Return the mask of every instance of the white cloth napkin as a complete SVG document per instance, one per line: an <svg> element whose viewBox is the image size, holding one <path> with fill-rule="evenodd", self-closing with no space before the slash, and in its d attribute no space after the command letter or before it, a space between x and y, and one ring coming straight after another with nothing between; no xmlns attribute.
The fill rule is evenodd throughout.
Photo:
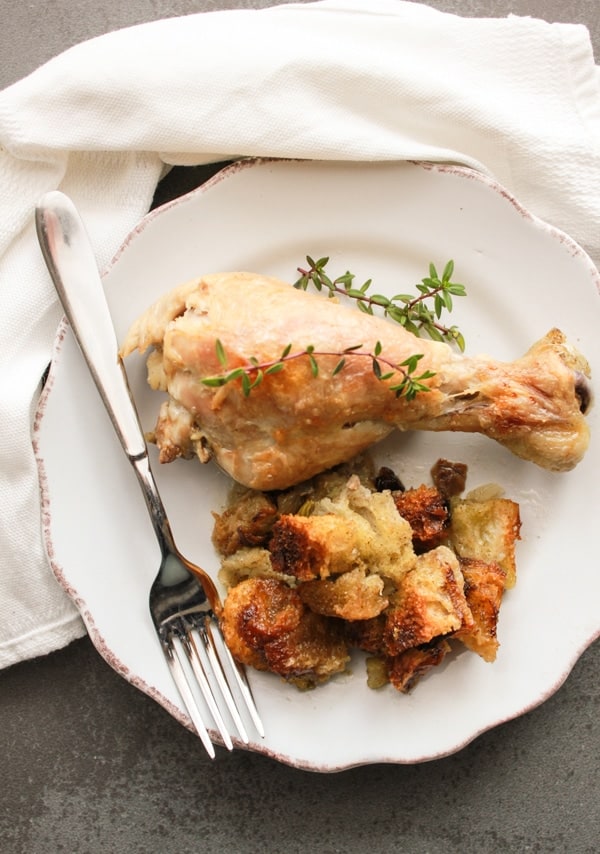
<svg viewBox="0 0 600 854"><path fill-rule="evenodd" d="M33 209L42 193L59 187L72 196L87 223L101 267L109 261L124 236L148 208L165 164L195 164L239 156L271 156L351 160L418 159L461 162L492 174L535 213L571 234L600 263L600 83L587 31L583 26L553 24L527 18L465 19L402 0L329 0L254 10L213 12L154 22L105 35L72 48L0 94L0 420L0 667L52 651L85 633L79 615L48 568L41 535L37 471L29 435L41 376L48 362L60 313L34 237Z"/></svg>

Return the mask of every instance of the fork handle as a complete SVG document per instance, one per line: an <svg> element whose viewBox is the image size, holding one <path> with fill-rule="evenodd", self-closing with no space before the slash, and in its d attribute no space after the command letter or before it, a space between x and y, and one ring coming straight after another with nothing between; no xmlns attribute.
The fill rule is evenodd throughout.
<svg viewBox="0 0 600 854"><path fill-rule="evenodd" d="M44 195L36 208L35 217L38 238L45 261L66 315L126 454L132 462L147 456L147 447L137 413L131 397L122 362L119 356L116 335L92 247L82 221L72 201L60 191L51 191Z"/></svg>

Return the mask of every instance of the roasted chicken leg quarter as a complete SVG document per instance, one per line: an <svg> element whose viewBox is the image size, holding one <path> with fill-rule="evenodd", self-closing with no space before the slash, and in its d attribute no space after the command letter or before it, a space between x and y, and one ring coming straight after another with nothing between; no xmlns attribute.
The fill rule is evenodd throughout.
<svg viewBox="0 0 600 854"><path fill-rule="evenodd" d="M259 490L283 489L347 460L396 429L479 432L497 441L520 457L554 471L570 470L583 458L590 433L584 416L591 402L588 364L555 328L512 363L500 362L488 356L462 356L447 344L416 338L398 325L321 296L296 289L276 279L244 271L203 276L181 285L158 300L133 324L122 346L122 356L152 348L147 361L149 385L168 394L160 409L154 433L162 462L197 456L204 462L213 457L236 481ZM409 400L390 391L401 375L382 380L375 375L370 356L379 341L382 358L396 366L415 353L423 354L417 372L432 371L427 390ZM277 362L288 344L292 355L313 346L319 369L315 377L308 356L286 360L283 369L269 375L247 395L239 377L217 388L201 382L235 368ZM341 352L361 345L346 356L344 368L334 374Z"/></svg>

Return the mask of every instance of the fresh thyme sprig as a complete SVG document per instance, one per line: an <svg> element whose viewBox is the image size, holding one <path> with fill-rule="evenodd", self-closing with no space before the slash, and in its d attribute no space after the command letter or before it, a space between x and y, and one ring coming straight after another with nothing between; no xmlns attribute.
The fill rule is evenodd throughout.
<svg viewBox="0 0 600 854"><path fill-rule="evenodd" d="M305 290L312 284L319 292L325 289L330 297L340 294L355 300L358 308L366 314L373 314L376 307L382 310L383 314L417 336L424 333L434 340L441 341L445 338L455 342L461 351L465 348L464 337L456 326L445 326L440 321L443 311L452 311L453 297L466 295L465 286L451 281L454 271L453 260L447 262L440 278L434 263L429 264L429 275L416 285L418 296L401 293L389 298L381 294L368 293L373 281L369 279L358 288L354 287L355 276L348 271L332 280L324 270L330 259L326 257L315 260L306 255L308 269L297 267L301 277L294 284L295 288ZM382 356L382 345L378 340L372 352L362 351L362 343L340 351L317 351L313 344L292 353L292 344L287 344L278 359L261 362L255 357L250 357L245 365L227 370L228 358L222 342L216 339L216 354L223 371L219 374L203 378L200 382L209 387L221 387L236 380L240 381L243 394L247 396L269 376L282 370L287 362L302 358L308 359L313 377L320 375L317 357L339 357L331 374L332 378L344 369L348 357L363 357L371 360L373 373L381 381L391 381L397 373L400 379L388 386L397 398L403 397L410 401L420 392L428 392L430 388L425 381L435 376L435 372L427 370L420 374L416 374L419 361L423 358L423 354L413 354L399 364L395 364ZM426 299L434 302L431 307L425 304Z"/></svg>
<svg viewBox="0 0 600 854"><path fill-rule="evenodd" d="M451 281L454 271L454 261L448 261L440 277L434 264L429 264L429 275L416 285L418 295L400 293L388 299L385 295L369 293L373 279L368 279L359 288L354 285L355 276L349 271L333 279L324 271L330 257L324 257L316 260L306 255L308 269L297 267L300 277L294 284L295 288L305 290L311 285L319 291L327 290L329 298L340 294L355 300L358 308L368 314L373 314L376 307L382 309L385 316L398 323L417 337L424 333L434 340L441 341L445 339L455 342L462 352L465 347L464 337L456 326L446 326L439 321L444 310L450 312L453 307L453 297L467 295L464 285ZM432 301L428 306L426 300Z"/></svg>
<svg viewBox="0 0 600 854"><path fill-rule="evenodd" d="M226 371L228 360L223 343L217 338L215 347L218 360L224 370L223 373L201 379L202 384L209 387L221 387L236 380L240 380L243 393L246 398L268 376L281 371L287 362L302 358L308 359L313 377L318 377L320 370L317 357L339 357L331 373L331 377L335 376L343 370L346 365L348 357L359 357L371 359L373 373L381 381L392 380L395 374L400 374L400 381L389 385L390 391L394 392L397 398L403 397L410 401L414 399L419 392L426 392L430 390L428 385L422 381L432 378L436 374L428 370L416 376L417 365L424 355L415 353L397 365L382 356L382 345L378 340L372 352L362 351L362 344L351 346L340 352L318 351L311 345L301 350L292 352L292 344L287 344L278 359L260 362L254 357L249 358L247 364Z"/></svg>

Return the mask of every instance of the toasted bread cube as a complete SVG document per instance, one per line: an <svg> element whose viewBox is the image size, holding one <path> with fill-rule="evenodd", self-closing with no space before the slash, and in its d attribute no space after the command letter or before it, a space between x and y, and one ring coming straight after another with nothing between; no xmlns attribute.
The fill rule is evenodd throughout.
<svg viewBox="0 0 600 854"><path fill-rule="evenodd" d="M473 619L464 594L464 580L456 555L444 545L419 556L413 569L405 575L388 611L384 636L384 650L388 656L396 656L408 649L428 643L435 638L445 636L472 625Z"/></svg>
<svg viewBox="0 0 600 854"><path fill-rule="evenodd" d="M384 583L380 576L375 574L367 575L363 569L355 569L331 579L317 580L303 583L298 586L298 592L303 602L313 611L320 614L352 621L370 619L377 616L387 607L389 600L383 594Z"/></svg>
<svg viewBox="0 0 600 854"><path fill-rule="evenodd" d="M269 641L296 629L301 620L304 607L297 593L282 582L274 579L250 578L242 581L230 590L224 603L220 622L226 644L234 657L241 663L250 665L260 670L269 669L264 650Z"/></svg>
<svg viewBox="0 0 600 854"><path fill-rule="evenodd" d="M461 640L469 649L478 654L488 663L495 660L499 644L497 637L497 625L500 606L505 586L506 572L496 563L487 563L483 561L467 558L461 558L460 563L465 583L465 595L475 623L469 628L463 627L454 636Z"/></svg>
<svg viewBox="0 0 600 854"><path fill-rule="evenodd" d="M409 693L416 684L431 668L440 664L451 649L450 645L445 639L426 647L410 649L387 661L389 680L396 689L403 693Z"/></svg>
<svg viewBox="0 0 600 854"><path fill-rule="evenodd" d="M412 530L409 523L398 514L392 495L388 492L374 493L360 483L355 475L349 479L345 491L334 505L335 512L353 520L364 519L370 527L369 535L362 539L360 548L367 567L371 570L397 583L414 564L416 557L412 542ZM325 508L329 506L328 500L324 499L321 503Z"/></svg>
<svg viewBox="0 0 600 854"><path fill-rule="evenodd" d="M516 562L515 558L516 542L520 537L521 522L518 504L508 499L497 498L484 501L476 501L467 499L454 501L452 505L452 516L450 532L450 543L460 558L472 558L481 560L487 563L497 563L506 572L505 589L512 588L516 582Z"/></svg>
<svg viewBox="0 0 600 854"><path fill-rule="evenodd" d="M232 555L241 548L250 547L263 547L267 544L278 515L277 507L273 500L262 492L248 490L220 514L213 513L215 522L212 537L213 544L220 554L226 556Z"/></svg>
<svg viewBox="0 0 600 854"><path fill-rule="evenodd" d="M383 654L384 644L383 640L386 623L386 615L384 613L371 619L348 622L345 625L345 633L349 643L354 646L366 652L376 655Z"/></svg>
<svg viewBox="0 0 600 854"><path fill-rule="evenodd" d="M224 640L237 661L260 670L268 670L303 688L317 684L344 670L349 660L348 648L337 623L310 611L302 602L297 592L278 579L248 578L231 589L225 601L221 618Z"/></svg>
<svg viewBox="0 0 600 854"><path fill-rule="evenodd" d="M409 522L412 529L413 544L415 550L418 554L436 547L444 541L450 521L450 516L446 502L442 495L436 488L424 485L393 494L394 502L400 515Z"/></svg>
<svg viewBox="0 0 600 854"><path fill-rule="evenodd" d="M330 577L361 568L397 581L413 566L416 557L412 546L412 533L409 523L398 514L390 493L373 493L363 486L357 477L352 477L336 500L324 499L319 502L310 516L283 515L274 525L269 547L272 557L273 568L278 572L294 576L301 582Z"/></svg>
<svg viewBox="0 0 600 854"><path fill-rule="evenodd" d="M287 515L282 516L275 525L269 547L273 568L278 572L293 576L302 581L324 578L349 571L360 564L360 555L357 544L360 534L354 520L343 519L334 514L306 517Z"/></svg>
<svg viewBox="0 0 600 854"><path fill-rule="evenodd" d="M228 589L236 585L245 578L252 577L275 578L289 583L294 582L292 578L275 572L272 566L270 553L267 549L246 547L238 549L235 553L222 559L218 577L222 584Z"/></svg>

